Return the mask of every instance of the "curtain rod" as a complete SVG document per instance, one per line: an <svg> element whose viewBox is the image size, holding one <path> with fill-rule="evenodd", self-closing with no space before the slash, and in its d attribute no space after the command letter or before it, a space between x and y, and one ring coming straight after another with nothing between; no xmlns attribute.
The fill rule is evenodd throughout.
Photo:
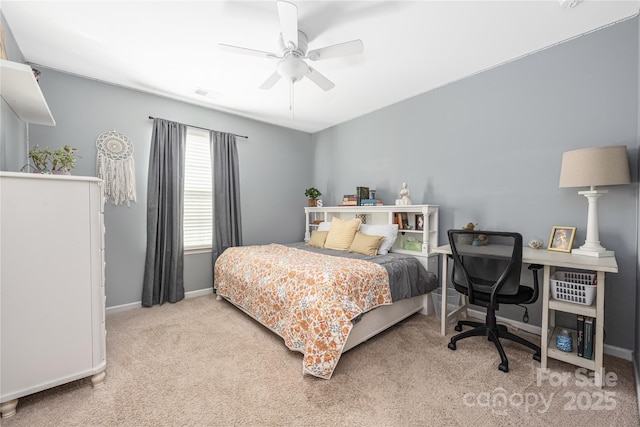
<svg viewBox="0 0 640 427"><path fill-rule="evenodd" d="M204 130L211 131L211 129L209 129L197 126L190 125L186 125L195 128ZM248 139L248 136L241 135L230 133L233 135L237 137ZM155 118L151 116L147 117L152 120L155 119Z"/></svg>

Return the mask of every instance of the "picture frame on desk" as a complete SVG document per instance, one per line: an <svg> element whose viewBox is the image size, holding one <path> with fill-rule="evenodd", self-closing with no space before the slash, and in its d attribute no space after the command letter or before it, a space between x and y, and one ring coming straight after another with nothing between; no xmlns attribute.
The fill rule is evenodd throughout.
<svg viewBox="0 0 640 427"><path fill-rule="evenodd" d="M549 241L548 250L555 251L570 253L572 249L573 242L575 237L576 227L559 226L555 226L552 228L551 235Z"/></svg>
<svg viewBox="0 0 640 427"><path fill-rule="evenodd" d="M415 217L415 230L423 231L424 229L424 215L422 214L416 214Z"/></svg>

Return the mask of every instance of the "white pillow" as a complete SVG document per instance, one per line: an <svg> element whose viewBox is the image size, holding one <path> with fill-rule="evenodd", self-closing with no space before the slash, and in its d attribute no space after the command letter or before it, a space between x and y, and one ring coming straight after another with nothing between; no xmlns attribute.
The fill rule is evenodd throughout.
<svg viewBox="0 0 640 427"><path fill-rule="evenodd" d="M383 236L384 238L378 250L378 255L387 254L393 245L397 237L398 229L398 224L362 224L359 229L360 233L367 235L372 235Z"/></svg>
<svg viewBox="0 0 640 427"><path fill-rule="evenodd" d="M329 221L324 221L319 224L317 228L317 231L329 231L331 226L331 222Z"/></svg>

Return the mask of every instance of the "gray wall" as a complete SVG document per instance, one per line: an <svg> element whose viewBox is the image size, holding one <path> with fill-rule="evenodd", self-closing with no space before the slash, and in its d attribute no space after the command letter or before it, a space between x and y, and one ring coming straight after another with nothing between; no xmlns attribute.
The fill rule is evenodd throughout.
<svg viewBox="0 0 640 427"><path fill-rule="evenodd" d="M96 174L96 138L103 132L115 129L129 137L135 148L135 153L138 203L133 203L131 207L107 205L105 209L106 237L106 285L107 307L140 301L146 244L146 190L152 122L149 115L207 128L249 136L248 140L238 138L243 231L244 244L298 241L302 239L304 223L302 208L306 202L303 191L312 182L312 172L309 166L312 150L311 136L305 133L271 125L132 90L50 70L40 66L41 72L40 85L58 126L53 127L30 125L30 144L55 148L67 144L78 148L79 160L73 174L91 176ZM185 289L190 291L212 287L212 278L210 253L185 256Z"/></svg>
<svg viewBox="0 0 640 427"><path fill-rule="evenodd" d="M557 188L563 151L594 146L624 144L628 147L634 184L614 187L600 200L599 213L600 237L604 246L616 251L620 274L608 274L606 292L606 343L628 349L634 349L635 332L633 326L636 307L637 220L638 94L638 22L636 18L520 59L440 88L313 135L315 146L315 186L322 191L327 205L338 203L344 193L352 193L357 185L375 188L385 204L394 204L403 181L407 182L414 203L440 204L440 244L446 244L446 230L476 221L482 229L518 230L526 240L537 235L547 242L553 225L577 226L576 248L585 241L587 200L576 193L581 189ZM520 320L523 312L519 308L501 307L501 314ZM540 308L530 311L532 323L540 325Z"/></svg>

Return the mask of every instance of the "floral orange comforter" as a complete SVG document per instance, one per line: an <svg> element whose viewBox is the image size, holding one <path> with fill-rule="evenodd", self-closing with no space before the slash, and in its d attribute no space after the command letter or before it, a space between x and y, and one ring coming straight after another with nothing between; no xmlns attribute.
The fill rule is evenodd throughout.
<svg viewBox="0 0 640 427"><path fill-rule="evenodd" d="M219 294L245 310L257 320L281 336L289 348L303 353L303 372L326 379L330 378L341 355L343 347L352 328L353 318L378 306L391 304L388 273L384 267L369 261L342 258L310 252L276 244L271 245L236 247L229 248L216 260L214 286Z"/></svg>

